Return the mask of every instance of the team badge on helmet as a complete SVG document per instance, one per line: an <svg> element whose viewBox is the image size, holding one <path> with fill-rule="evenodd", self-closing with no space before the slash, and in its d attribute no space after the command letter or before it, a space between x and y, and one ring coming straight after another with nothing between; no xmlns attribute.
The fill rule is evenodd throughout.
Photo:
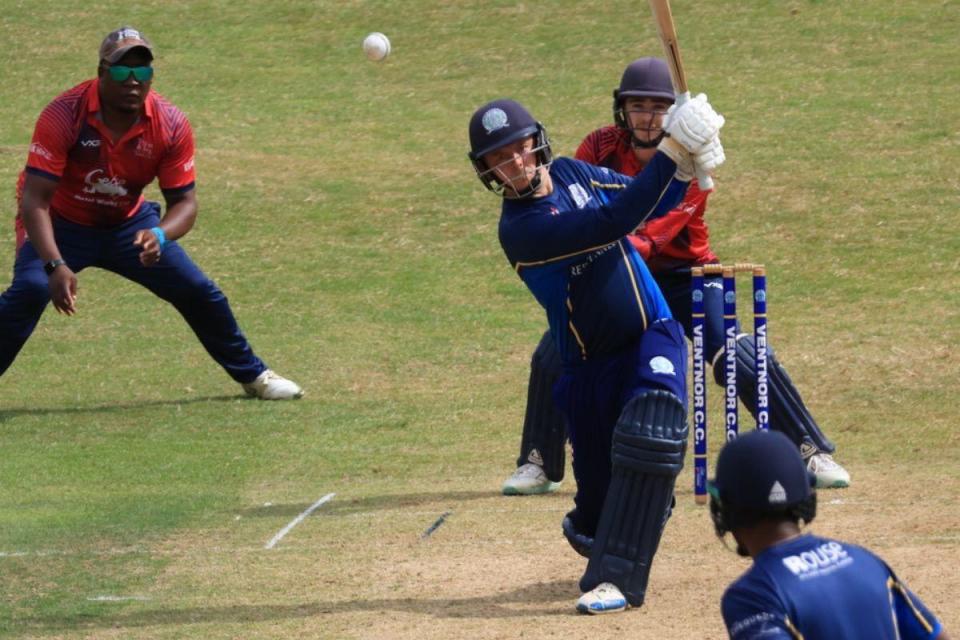
<svg viewBox="0 0 960 640"><path fill-rule="evenodd" d="M509 126L509 122L507 114L501 108L493 108L484 113L481 122L487 133L488 134L503 128Z"/></svg>

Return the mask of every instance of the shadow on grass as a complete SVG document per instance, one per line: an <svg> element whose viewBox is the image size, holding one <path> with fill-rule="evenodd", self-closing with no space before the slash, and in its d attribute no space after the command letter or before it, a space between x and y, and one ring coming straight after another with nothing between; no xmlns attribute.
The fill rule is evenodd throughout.
<svg viewBox="0 0 960 640"><path fill-rule="evenodd" d="M116 612L106 612L102 615L56 615L25 618L12 621L14 625L31 630L60 631L88 631L92 629L109 628L114 633L125 628L138 628L156 626L181 627L192 624L243 624L288 619L302 619L325 615L354 614L362 612L395 612L428 616L441 619L468 619L515 618L576 615L573 605L575 596L579 594L578 584L572 580L557 580L552 582L528 584L511 591L466 598L441 598L348 599L337 602L305 602L297 604L267 604L158 609ZM565 601L569 606L560 610L555 607L548 609L530 605L546 605Z"/></svg>
<svg viewBox="0 0 960 640"><path fill-rule="evenodd" d="M349 499L335 498L313 513L310 517L341 516L380 510L393 510L433 504L439 504L448 506L452 503L483 499L499 498L501 494L495 489L481 491L462 491L380 495ZM247 509L240 513L245 517L294 517L310 507L310 503L275 504ZM519 500L524 498L508 498L512 500Z"/></svg>
<svg viewBox="0 0 960 640"><path fill-rule="evenodd" d="M179 399L140 401L133 403L116 403L82 407L53 407L39 408L35 407L25 408L10 408L0 409L0 424L21 416L77 415L121 412L146 408L168 406L172 407L200 403L236 401L250 400L247 396L238 394L231 395L207 396L184 399Z"/></svg>

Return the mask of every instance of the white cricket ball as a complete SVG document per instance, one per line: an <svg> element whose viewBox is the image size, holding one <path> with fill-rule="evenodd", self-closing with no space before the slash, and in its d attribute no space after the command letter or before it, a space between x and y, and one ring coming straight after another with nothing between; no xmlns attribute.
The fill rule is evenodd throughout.
<svg viewBox="0 0 960 640"><path fill-rule="evenodd" d="M366 36L363 42L363 49L367 58L374 61L380 61L384 59L389 55L391 48L390 41L383 33L377 32L373 32Z"/></svg>

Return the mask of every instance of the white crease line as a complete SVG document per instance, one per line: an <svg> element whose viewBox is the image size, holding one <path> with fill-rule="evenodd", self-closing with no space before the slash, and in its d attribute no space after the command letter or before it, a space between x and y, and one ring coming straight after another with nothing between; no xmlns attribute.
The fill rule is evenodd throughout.
<svg viewBox="0 0 960 640"><path fill-rule="evenodd" d="M271 549L291 530L319 507L333 498L337 494L331 493L321 498L295 518L282 529L265 545L265 549Z"/></svg>
<svg viewBox="0 0 960 640"><path fill-rule="evenodd" d="M142 601L148 601L152 598L144 596L126 596L100 595L102 596L87 597L87 601L108 602Z"/></svg>

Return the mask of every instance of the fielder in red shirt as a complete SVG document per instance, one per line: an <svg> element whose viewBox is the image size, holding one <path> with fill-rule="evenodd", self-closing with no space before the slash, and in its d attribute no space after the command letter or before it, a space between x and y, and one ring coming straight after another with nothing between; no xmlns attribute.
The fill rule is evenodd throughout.
<svg viewBox="0 0 960 640"><path fill-rule="evenodd" d="M191 230L197 215L193 132L183 112L152 90L154 52L151 43L135 29L126 26L108 34L100 46L98 75L58 96L43 110L36 125L25 167L17 183L16 252L13 283L0 297L0 376L7 370L34 329L49 301L59 312L70 316L77 312L78 273L89 265L109 270L142 285L171 304L182 314L208 352L249 395L269 400L301 397L301 387L271 371L253 352L237 323L223 293L202 273L176 241ZM142 191L156 178L167 206L162 218L159 203L145 201Z"/></svg>
<svg viewBox="0 0 960 640"><path fill-rule="evenodd" d="M656 58L641 58L628 65L613 96L614 125L602 127L589 134L578 147L575 158L631 176L638 174L651 159L663 137L662 122L675 97L666 61ZM691 337L691 266L720 262L710 247L708 229L704 219L709 191L701 191L693 179L683 202L667 215L644 224L627 237L645 259L675 318L684 326L687 336ZM557 489L564 472L564 426L550 399L553 385L559 374L560 362L547 334L533 354L521 448L516 470L503 485L504 495L548 493ZM821 488L849 486L850 474L831 457L835 448L814 419L788 375L770 349L768 365L771 428L784 432L796 445ZM721 277L707 277L705 289L706 331L706 357L716 363L723 352L723 319ZM738 335L738 396L755 416L755 393L754 348L752 334ZM723 387L723 367L714 367L715 380Z"/></svg>

